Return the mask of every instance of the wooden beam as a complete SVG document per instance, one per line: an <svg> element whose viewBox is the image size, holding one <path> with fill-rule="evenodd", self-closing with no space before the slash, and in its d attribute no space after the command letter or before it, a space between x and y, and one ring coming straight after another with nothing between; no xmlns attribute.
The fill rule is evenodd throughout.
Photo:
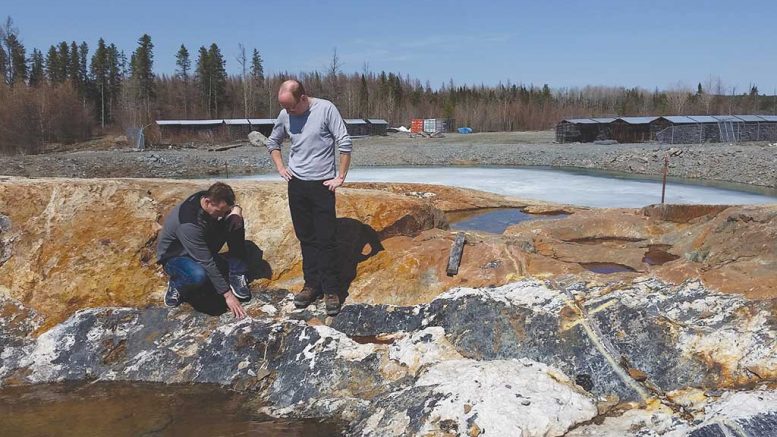
<svg viewBox="0 0 777 437"><path fill-rule="evenodd" d="M461 261L464 246L466 242L466 238L464 232L458 233L452 246L448 262L447 269L447 276L453 276L457 274Z"/></svg>

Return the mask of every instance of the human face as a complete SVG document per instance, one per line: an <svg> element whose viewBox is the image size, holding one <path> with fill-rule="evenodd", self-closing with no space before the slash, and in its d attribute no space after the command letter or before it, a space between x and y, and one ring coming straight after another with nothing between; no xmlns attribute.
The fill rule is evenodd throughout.
<svg viewBox="0 0 777 437"><path fill-rule="evenodd" d="M232 210L232 206L228 205L226 201L214 202L207 198L203 198L203 208L206 212L210 216L215 219L219 219L225 216Z"/></svg>
<svg viewBox="0 0 777 437"><path fill-rule="evenodd" d="M300 96L300 99L296 99L291 92L280 92L278 98L280 106L286 110L288 114L293 115L298 115L304 113L307 109L307 101L308 99L306 95Z"/></svg>

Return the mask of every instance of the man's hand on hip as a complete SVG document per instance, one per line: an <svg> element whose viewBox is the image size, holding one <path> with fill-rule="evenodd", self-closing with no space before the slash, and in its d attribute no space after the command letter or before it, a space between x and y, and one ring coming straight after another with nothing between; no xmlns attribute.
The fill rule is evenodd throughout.
<svg viewBox="0 0 777 437"><path fill-rule="evenodd" d="M289 181L293 178L293 174L289 171L288 167L278 167L277 170L281 177L288 182Z"/></svg>
<svg viewBox="0 0 777 437"><path fill-rule="evenodd" d="M230 290L223 294L227 305L229 309L235 317L235 318L240 319L244 318L246 315L245 311L242 306L238 299L234 296L231 290Z"/></svg>
<svg viewBox="0 0 777 437"><path fill-rule="evenodd" d="M327 186L329 190L333 192L344 183L344 179L342 176L338 176L333 179L327 180L322 183L326 186Z"/></svg>

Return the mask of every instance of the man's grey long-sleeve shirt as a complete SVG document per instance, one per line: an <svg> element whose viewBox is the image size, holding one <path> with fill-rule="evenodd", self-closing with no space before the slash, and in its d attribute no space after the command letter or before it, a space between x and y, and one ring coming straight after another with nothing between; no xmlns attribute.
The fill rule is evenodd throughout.
<svg viewBox="0 0 777 437"><path fill-rule="evenodd" d="M289 115L285 109L281 110L266 144L269 151L280 149L284 138L290 138L291 143L288 166L293 175L297 178L303 180L326 180L334 178L336 174L335 144L340 153L350 153L352 149L352 143L344 122L337 108L329 101L318 98L310 98L310 109L301 115Z"/></svg>
<svg viewBox="0 0 777 437"><path fill-rule="evenodd" d="M215 289L219 293L224 293L230 290L230 286L218 268L213 255L219 251L224 244L227 224L225 220L217 220L210 217L200 205L200 200L205 192L199 192L192 195L172 210L165 220L163 228L160 233L157 249L157 260L161 265L170 258L187 255L202 265Z"/></svg>

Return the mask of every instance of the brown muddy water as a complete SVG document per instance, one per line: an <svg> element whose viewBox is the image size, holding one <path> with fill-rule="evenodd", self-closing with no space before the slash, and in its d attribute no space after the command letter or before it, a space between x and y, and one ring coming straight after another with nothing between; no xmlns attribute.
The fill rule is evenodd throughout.
<svg viewBox="0 0 777 437"><path fill-rule="evenodd" d="M652 266L661 265L678 259L681 257L668 252L672 245L662 244L653 244L648 246L648 249L642 260L645 263Z"/></svg>
<svg viewBox="0 0 777 437"><path fill-rule="evenodd" d="M289 437L341 436L341 426L330 421L276 419L257 413L261 403L247 394L231 391L211 384L183 385L119 382L67 383L9 387L0 388L0 436L245 436Z"/></svg>
<svg viewBox="0 0 777 437"><path fill-rule="evenodd" d="M588 270L594 273L603 274L608 274L624 272L634 272L635 270L631 267L620 264L615 263L595 262L591 262L587 263L578 263L583 267Z"/></svg>

